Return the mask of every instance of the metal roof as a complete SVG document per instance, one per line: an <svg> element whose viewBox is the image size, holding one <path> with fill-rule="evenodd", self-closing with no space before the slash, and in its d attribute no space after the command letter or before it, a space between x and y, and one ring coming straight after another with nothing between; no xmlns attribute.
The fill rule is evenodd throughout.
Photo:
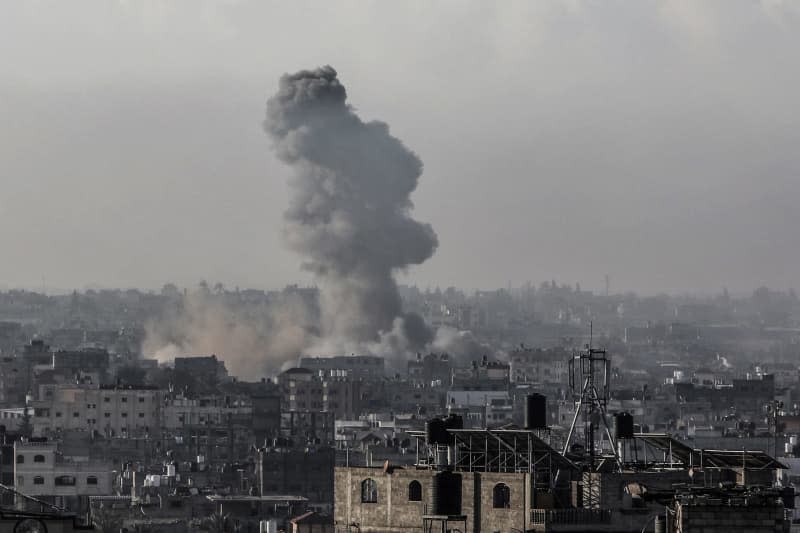
<svg viewBox="0 0 800 533"><path fill-rule="evenodd" d="M634 439L659 450L667 456L669 461L677 460L687 467L734 468L761 469L784 469L789 468L764 451L756 450L723 450L695 449L667 434L659 433L635 433Z"/></svg>
<svg viewBox="0 0 800 533"><path fill-rule="evenodd" d="M292 495L263 495L259 496L245 495L208 495L207 499L214 502L263 502L270 503L293 502L307 502L308 498L302 496Z"/></svg>
<svg viewBox="0 0 800 533"><path fill-rule="evenodd" d="M577 468L573 463L539 437L539 432L535 430L517 429L446 429L455 437L456 459L456 469L463 468L467 462L466 456L471 455L476 456L481 454L491 456L481 461L474 458L468 461L470 471L482 462L485 468L494 469L489 464L498 462L491 459L497 456L513 456L522 460L516 463L515 468L529 469L543 457L547 457L558 468ZM421 440L425 440L425 433L420 431L408 431L410 435Z"/></svg>

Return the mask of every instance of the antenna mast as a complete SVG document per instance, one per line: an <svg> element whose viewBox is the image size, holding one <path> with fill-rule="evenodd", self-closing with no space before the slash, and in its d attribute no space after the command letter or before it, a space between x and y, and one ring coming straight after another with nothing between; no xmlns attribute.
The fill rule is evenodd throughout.
<svg viewBox="0 0 800 533"><path fill-rule="evenodd" d="M590 336L584 350L573 354L569 362L569 376L573 397L577 402L575 414L564 445L563 454L567 454L574 439L577 422L582 416L583 426L584 467L590 473L595 471L598 465L598 452L595 443L595 436L598 430L604 432L611 446L617 465L621 468L621 460L607 420L607 407L610 389L610 360L605 349L593 349L593 324L590 322ZM595 493L590 490L590 495ZM585 502L591 506L591 502Z"/></svg>

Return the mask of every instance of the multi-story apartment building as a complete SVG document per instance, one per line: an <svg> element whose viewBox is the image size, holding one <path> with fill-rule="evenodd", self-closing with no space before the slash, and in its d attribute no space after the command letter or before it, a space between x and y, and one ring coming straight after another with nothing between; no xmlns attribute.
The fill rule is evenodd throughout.
<svg viewBox="0 0 800 533"><path fill-rule="evenodd" d="M324 370L314 371L304 368L293 368L287 370L278 377L278 382L282 398L281 403L283 412L326 412L337 418L352 418L357 417L361 410L362 390L365 384L364 380L353 377L348 370Z"/></svg>
<svg viewBox="0 0 800 533"><path fill-rule="evenodd" d="M14 445L14 487L17 492L43 500L56 506L79 513L86 512L89 496L112 494L114 472L110 464L87 461L70 461L60 454L56 443L38 439L27 441L17 441Z"/></svg>
<svg viewBox="0 0 800 533"><path fill-rule="evenodd" d="M449 385L451 381L453 364L449 355L446 353L438 354L432 353L423 357L419 353L416 359L408 362L408 377L414 384L429 386L434 383L445 386Z"/></svg>
<svg viewBox="0 0 800 533"><path fill-rule="evenodd" d="M508 391L486 390L449 390L447 394L447 409L450 414L457 414L462 416L467 427L494 427L504 425L513 421L513 402Z"/></svg>
<svg viewBox="0 0 800 533"><path fill-rule="evenodd" d="M61 373L73 374L87 371L96 372L103 375L107 372L110 362L110 357L108 351L104 349L94 348L88 348L80 350L73 350L69 351L63 350L53 352L52 357L52 369Z"/></svg>
<svg viewBox="0 0 800 533"><path fill-rule="evenodd" d="M185 372L191 374L211 377L215 380L222 381L228 379L228 373L224 361L220 361L214 354L210 356L198 356L176 357L174 361L174 369L178 372Z"/></svg>
<svg viewBox="0 0 800 533"><path fill-rule="evenodd" d="M33 435L38 436L56 435L63 430L75 429L89 431L96 435L108 438L117 437L158 436L162 424L162 402L163 392L156 387L144 386L99 386L95 384L49 384L40 386L38 399L31 402L34 409L33 426Z"/></svg>
<svg viewBox="0 0 800 533"><path fill-rule="evenodd" d="M163 428L172 431L181 429L190 426L217 425L224 425L233 420L239 423L246 420L249 424L253 411L252 402L246 397L212 396L197 398L187 398L180 396L165 400L162 412Z"/></svg>
<svg viewBox="0 0 800 533"><path fill-rule="evenodd" d="M278 383L281 394L281 412L296 411L321 411L323 407L323 391L322 384L315 372L305 368L290 368L278 376Z"/></svg>
<svg viewBox="0 0 800 533"><path fill-rule="evenodd" d="M523 347L512 352L509 359L511 368L511 381L515 383L568 383L569 361L571 354L562 348L544 349L534 349Z"/></svg>
<svg viewBox="0 0 800 533"><path fill-rule="evenodd" d="M0 360L0 405L11 407L18 407L23 404L30 380L30 367L28 361L22 357L4 356Z"/></svg>

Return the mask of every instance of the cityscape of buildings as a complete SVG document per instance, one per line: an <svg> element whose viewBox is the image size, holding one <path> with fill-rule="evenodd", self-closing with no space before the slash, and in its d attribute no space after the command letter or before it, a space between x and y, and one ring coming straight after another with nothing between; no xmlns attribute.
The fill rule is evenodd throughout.
<svg viewBox="0 0 800 533"><path fill-rule="evenodd" d="M0 478L4 518L36 511L66 532L92 524L105 531L436 531L697 531L788 531L794 521L794 485L800 482L800 301L795 293L760 288L747 296L647 296L591 292L549 281L535 286L474 292L401 288L405 307L423 317L428 325L470 335L468 344L452 343L452 352L432 351L384 357L366 354L302 354L273 371L268 352L251 354L265 361L261 375L236 375L227 369L225 353L187 353L162 361L145 351L148 323L180 308L189 293L167 285L160 293L131 290L87 291L58 296L22 291L0 292ZM209 300L225 304L234 313L249 313L297 291L313 303L316 290L290 287L274 293L203 286Z"/></svg>

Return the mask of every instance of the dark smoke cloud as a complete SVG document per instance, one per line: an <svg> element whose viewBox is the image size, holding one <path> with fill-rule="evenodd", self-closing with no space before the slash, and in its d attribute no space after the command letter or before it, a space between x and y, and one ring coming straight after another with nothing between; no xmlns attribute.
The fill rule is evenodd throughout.
<svg viewBox="0 0 800 533"><path fill-rule="evenodd" d="M293 169L290 206L285 214L285 238L290 248L306 258L305 266L320 282L323 337L331 345L363 346L389 339L393 348L407 347L413 349L424 346L432 340L432 334L421 319L404 315L393 273L430 258L439 243L432 227L412 219L410 194L415 190L423 168L420 159L389 132L387 124L377 121L363 122L347 102L346 91L332 66L312 69L281 77L278 93L268 100L264 128L273 142L276 155Z"/></svg>

